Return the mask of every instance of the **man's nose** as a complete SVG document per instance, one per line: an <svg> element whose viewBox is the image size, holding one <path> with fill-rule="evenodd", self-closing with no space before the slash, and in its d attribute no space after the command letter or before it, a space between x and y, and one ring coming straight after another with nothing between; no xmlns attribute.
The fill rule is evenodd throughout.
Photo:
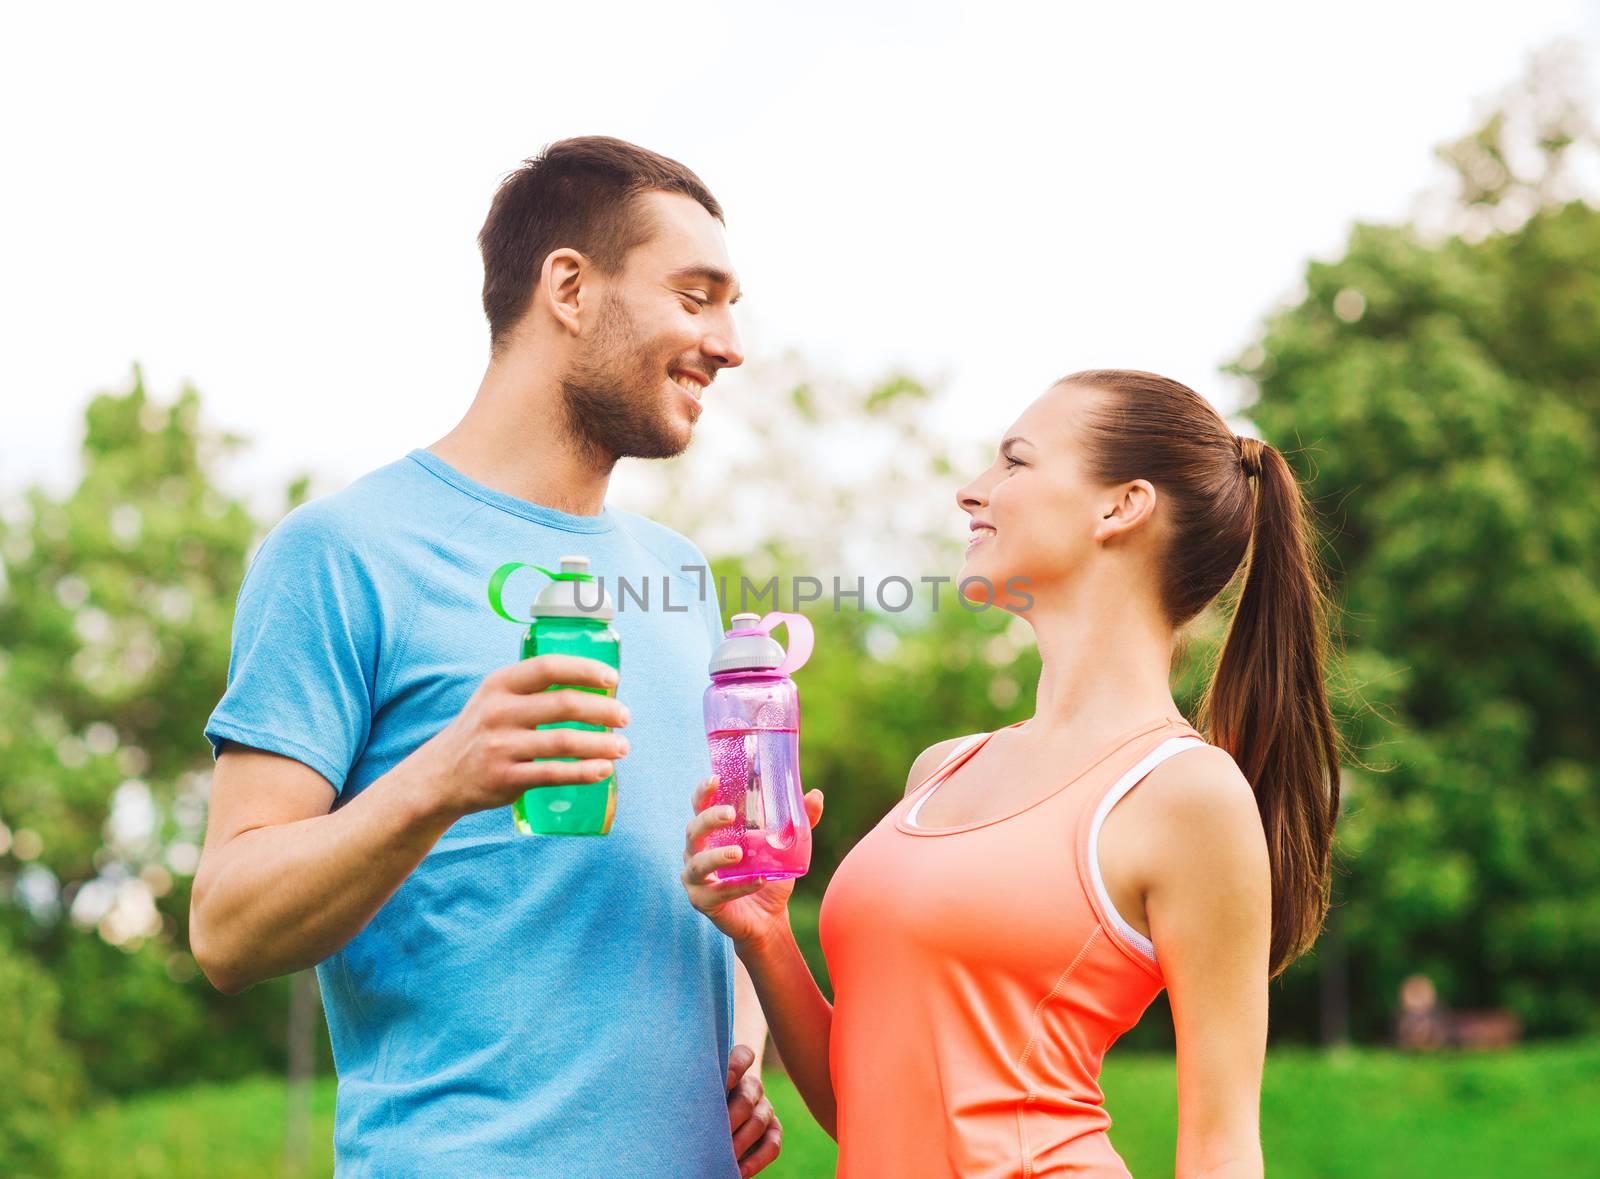
<svg viewBox="0 0 1600 1179"><path fill-rule="evenodd" d="M701 349L702 355L708 359L714 361L717 368L736 368L744 362L744 355L737 327L730 321L709 332L702 338Z"/></svg>

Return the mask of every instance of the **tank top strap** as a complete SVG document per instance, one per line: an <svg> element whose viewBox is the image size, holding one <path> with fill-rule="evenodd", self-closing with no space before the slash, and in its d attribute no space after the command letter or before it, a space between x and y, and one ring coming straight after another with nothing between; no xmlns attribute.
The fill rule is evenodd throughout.
<svg viewBox="0 0 1600 1179"><path fill-rule="evenodd" d="M960 740L956 745L926 776L907 791L906 797L911 798L942 781L967 760L993 736L995 731L972 734ZM1018 722L1008 727L1013 728L1025 722Z"/></svg>
<svg viewBox="0 0 1600 1179"><path fill-rule="evenodd" d="M1139 734L1116 749L1099 768L1092 783L1084 783L1088 788L1079 792L1077 802L1085 819L1102 808L1107 810L1167 757L1195 744L1205 744L1204 738L1187 721L1174 717Z"/></svg>
<svg viewBox="0 0 1600 1179"><path fill-rule="evenodd" d="M1114 905L1101 873L1098 845L1099 832L1111 810L1158 767L1179 753L1208 745L1202 735L1186 722L1176 720L1154 731L1122 752L1116 768L1092 791L1087 793L1074 817L1072 841L1085 896L1102 925L1113 935L1110 941L1143 970L1159 978L1155 947L1148 937L1132 927Z"/></svg>

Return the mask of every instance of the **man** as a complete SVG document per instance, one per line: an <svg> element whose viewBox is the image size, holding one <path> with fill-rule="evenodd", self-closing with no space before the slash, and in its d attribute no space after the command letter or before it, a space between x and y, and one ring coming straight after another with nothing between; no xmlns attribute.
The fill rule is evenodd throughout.
<svg viewBox="0 0 1600 1179"><path fill-rule="evenodd" d="M730 307L739 297L714 198L682 164L612 138L556 142L502 183L480 236L493 355L473 405L447 437L289 514L265 541L240 590L228 687L205 731L218 753L206 842L193 890L192 950L208 977L225 992L317 963L339 1079L335 1142L340 1176L726 1176L755 1174L778 1154L781 1131L760 1088L754 1050L731 1044L735 983L729 944L683 900L679 878L688 784L708 771L699 705L712 643L721 635L716 601L701 601L700 552L668 529L603 504L615 461L682 452L716 373L743 361ZM624 604L615 621L624 658L616 697L544 688L610 686L601 663L553 655L518 662L519 631L491 614L484 593L492 570L511 559L554 568L565 554L587 555L594 573L656 587L651 611ZM516 835L508 805L526 788L605 777L623 755L614 828L603 839ZM740 978L740 1038L758 1048L766 1031L747 979ZM617 732L535 728L564 719L609 726Z"/></svg>

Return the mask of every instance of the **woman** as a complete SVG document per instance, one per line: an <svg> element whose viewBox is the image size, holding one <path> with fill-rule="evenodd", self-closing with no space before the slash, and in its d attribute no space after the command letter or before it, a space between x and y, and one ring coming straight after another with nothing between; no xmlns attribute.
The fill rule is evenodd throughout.
<svg viewBox="0 0 1600 1179"><path fill-rule="evenodd" d="M1267 981L1312 944L1326 911L1329 853L1338 802L1338 745L1323 686L1324 619L1300 490L1281 455L1256 440L1236 437L1202 397L1154 374L1116 370L1077 373L1053 386L1012 426L993 466L957 494L972 529L961 581L1027 589L995 600L1031 624L1043 661L1033 717L996 733L933 745L912 766L905 799L854 848L833 877L822 908L822 940L837 998L830 1008L807 971L786 920L790 882L719 884L714 873L738 858L738 848L706 849L706 836L733 819L727 808L704 808L689 825L684 880L693 903L731 937L756 986L780 1055L814 1116L839 1142L840 1177L1128 1175L1110 1142L1098 1078L1104 1053L1165 986L1173 1009L1179 1077L1178 1175L1236 1179L1263 1174L1257 1115L1267 1025ZM1168 684L1176 636L1229 582L1249 555L1238 604L1204 709L1204 739L1180 717ZM807 805L815 824L822 797L813 791ZM696 808L708 807L710 781L697 792Z"/></svg>

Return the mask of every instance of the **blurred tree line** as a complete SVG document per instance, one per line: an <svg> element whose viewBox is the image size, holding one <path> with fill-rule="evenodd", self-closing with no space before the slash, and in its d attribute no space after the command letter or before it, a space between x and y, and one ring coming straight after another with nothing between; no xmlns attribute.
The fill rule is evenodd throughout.
<svg viewBox="0 0 1600 1179"><path fill-rule="evenodd" d="M131 393L95 397L87 411L80 484L60 500L37 489L6 505L0 535L0 951L0 1131L0 1173L45 1174L59 1116L85 1095L115 1095L158 1084L240 1076L279 1066L283 1059L287 985L282 979L231 1001L211 990L187 950L188 898L203 828L211 759L199 731L226 678L233 603L247 556L263 528L242 503L218 490L215 472L239 440L203 430L193 390L167 405L150 399L137 372Z"/></svg>
<svg viewBox="0 0 1600 1179"><path fill-rule="evenodd" d="M1356 1036L1382 1036L1401 977L1425 970L1452 1006L1509 1006L1540 1035L1593 1030L1600 1008L1586 984L1600 976L1600 730L1591 719L1600 681L1600 212L1580 199L1573 166L1595 139L1570 84L1546 71L1510 95L1481 129L1443 151L1456 179L1448 200L1412 225L1355 227L1343 258L1307 267L1303 296L1275 313L1233 369L1253 390L1248 416L1295 464L1322 514L1344 639L1332 683L1353 756L1340 839L1337 934L1274 987L1274 1037L1315 1039L1319 988L1347 991ZM0 520L0 1076L0 1172L44 1173L63 1117L91 1097L282 1067L289 987L281 980L228 1000L210 990L187 953L186 920L212 762L200 731L225 682L233 601L251 549L271 524L219 489L218 474L240 440L205 429L192 390L168 404L151 399L137 375L131 393L98 396L88 408L80 484L63 498L35 489L7 504ZM769 396L726 403L729 435L635 480L651 510L698 540L736 595L740 577L821 576L817 653L801 676L806 781L829 792L813 870L797 894L796 919L815 965L814 908L836 863L901 794L912 758L929 743L1027 716L1039 665L1023 623L963 608L948 585L935 612L924 589L909 611L832 609L830 577L865 578L867 605L881 576L952 575L960 562L951 491L989 459L931 428L932 393L903 375L864 389L816 377L793 357L767 370ZM1180 702L1192 711L1222 631L1216 611L1195 623L1176 668ZM1151 1046L1169 1035L1159 1010L1130 1039ZM284 490L284 511L307 493L303 480Z"/></svg>

